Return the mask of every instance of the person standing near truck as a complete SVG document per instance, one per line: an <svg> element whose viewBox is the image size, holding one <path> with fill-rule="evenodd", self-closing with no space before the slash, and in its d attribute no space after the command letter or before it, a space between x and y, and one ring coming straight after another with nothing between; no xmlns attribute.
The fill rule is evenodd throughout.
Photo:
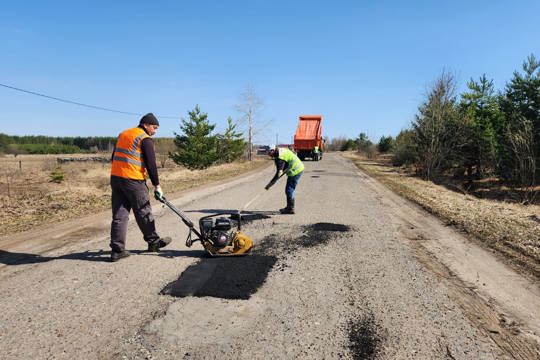
<svg viewBox="0 0 540 360"><path fill-rule="evenodd" d="M294 193L300 177L303 173L304 165L294 152L286 148L275 148L270 151L269 154L274 159L276 167L276 173L269 183L264 187L267 190L276 183L279 178L285 173L287 176L287 181L285 190L287 205L286 207L279 210L282 214L295 214L295 200Z"/></svg>
<svg viewBox="0 0 540 360"><path fill-rule="evenodd" d="M154 195L156 199L162 198L163 192L160 186L155 155L154 144L151 138L156 133L159 126L159 121L151 112L141 118L138 127L128 129L119 134L112 156L112 162L110 182L112 190L112 216L110 245L111 249L111 261L115 262L132 254L125 249L127 229L130 209L133 209L136 221L148 246L148 252L155 252L172 242L170 237L162 238L157 234L149 198L149 190L145 180L147 173L154 187Z"/></svg>

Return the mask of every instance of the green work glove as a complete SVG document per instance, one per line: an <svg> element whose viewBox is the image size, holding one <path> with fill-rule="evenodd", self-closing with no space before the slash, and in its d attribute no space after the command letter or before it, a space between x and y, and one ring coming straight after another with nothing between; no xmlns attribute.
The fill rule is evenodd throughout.
<svg viewBox="0 0 540 360"><path fill-rule="evenodd" d="M160 186L159 185L155 187L154 192L154 196L156 200L160 200L160 202L163 198L163 192Z"/></svg>

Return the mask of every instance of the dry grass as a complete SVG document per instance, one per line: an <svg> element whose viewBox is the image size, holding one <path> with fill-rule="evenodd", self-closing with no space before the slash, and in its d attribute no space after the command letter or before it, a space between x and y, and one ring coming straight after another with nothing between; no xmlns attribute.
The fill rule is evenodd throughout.
<svg viewBox="0 0 540 360"><path fill-rule="evenodd" d="M0 236L28 230L41 225L79 217L110 209L110 189L109 184L110 164L91 162L74 162L66 163L61 166L65 180L59 183L51 182L51 173L57 167L56 156L48 155L22 155L15 157L0 157ZM161 184L166 193L170 194L235 176L268 164L267 159L256 159L252 162L240 162L215 166L204 170L191 171L169 162L168 167L159 169ZM104 153L104 157L111 156Z"/></svg>
<svg viewBox="0 0 540 360"><path fill-rule="evenodd" d="M370 160L363 158L356 154L350 153L346 156L352 158L357 166L364 171L373 176L397 193L416 203L437 216L450 225L454 225L477 240L482 244L502 254L513 264L540 278L540 205L527 205L490 199L483 199L467 194L454 191L442 186L415 177L399 168L391 167L383 160Z"/></svg>

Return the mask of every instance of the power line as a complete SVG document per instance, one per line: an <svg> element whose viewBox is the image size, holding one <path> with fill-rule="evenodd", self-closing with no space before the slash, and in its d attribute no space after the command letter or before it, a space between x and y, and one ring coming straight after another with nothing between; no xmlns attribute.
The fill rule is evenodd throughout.
<svg viewBox="0 0 540 360"><path fill-rule="evenodd" d="M13 90L21 92L54 100L75 105L81 106L94 109L106 111L128 115L144 116L144 114L138 113L129 112L117 110L104 107L86 104L80 102L64 99L43 94L23 89L15 87L0 83L0 86ZM155 115L160 118L178 119L180 116L165 116Z"/></svg>

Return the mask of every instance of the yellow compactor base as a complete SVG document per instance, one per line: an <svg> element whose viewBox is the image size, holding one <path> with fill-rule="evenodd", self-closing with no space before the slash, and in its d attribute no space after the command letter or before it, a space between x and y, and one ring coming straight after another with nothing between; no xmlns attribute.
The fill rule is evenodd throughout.
<svg viewBox="0 0 540 360"><path fill-rule="evenodd" d="M244 256L248 254L251 250L253 246L253 241L248 236L238 230L233 236L232 245L227 246L219 249L212 246L209 242L205 242L203 245L209 254L214 257L225 256Z"/></svg>

